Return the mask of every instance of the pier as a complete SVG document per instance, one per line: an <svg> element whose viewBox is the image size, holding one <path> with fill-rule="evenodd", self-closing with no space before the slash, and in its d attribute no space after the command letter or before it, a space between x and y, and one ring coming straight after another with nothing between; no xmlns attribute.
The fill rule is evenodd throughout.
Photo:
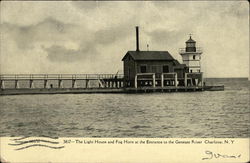
<svg viewBox="0 0 250 163"><path fill-rule="evenodd" d="M20 82L25 82L26 84L25 88L42 88L46 89L47 88L84 88L90 88L90 83L94 81L98 86L96 87L101 88L119 88L123 87L123 75L119 74L2 74L4 75L0 75L0 81L1 89L6 89L6 84L7 82L12 84L11 88L18 89L23 88L25 87L20 87ZM64 87L64 82L71 82L70 86ZM28 87L27 86L27 81L28 83Z"/></svg>

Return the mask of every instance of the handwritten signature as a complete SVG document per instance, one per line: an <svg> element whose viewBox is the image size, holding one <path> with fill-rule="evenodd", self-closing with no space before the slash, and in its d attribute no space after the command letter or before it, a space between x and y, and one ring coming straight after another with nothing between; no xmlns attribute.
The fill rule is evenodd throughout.
<svg viewBox="0 0 250 163"><path fill-rule="evenodd" d="M202 158L202 160L207 160L208 159L209 160L215 158L240 158L241 156L241 154L237 155L227 155L223 154L215 153L212 152L207 150L206 152L205 150L205 154L207 154L207 157Z"/></svg>

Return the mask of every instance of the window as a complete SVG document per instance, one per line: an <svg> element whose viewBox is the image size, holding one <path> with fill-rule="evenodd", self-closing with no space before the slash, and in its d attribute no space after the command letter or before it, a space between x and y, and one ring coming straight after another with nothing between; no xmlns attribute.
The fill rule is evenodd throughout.
<svg viewBox="0 0 250 163"><path fill-rule="evenodd" d="M189 71L192 73L192 70Z"/></svg>
<svg viewBox="0 0 250 163"><path fill-rule="evenodd" d="M140 72L142 73L146 73L146 66L140 66Z"/></svg>
<svg viewBox="0 0 250 163"><path fill-rule="evenodd" d="M193 60L195 60L196 56L194 54L193 56Z"/></svg>
<svg viewBox="0 0 250 163"><path fill-rule="evenodd" d="M186 47L195 47L195 43L188 43L187 42Z"/></svg>
<svg viewBox="0 0 250 163"><path fill-rule="evenodd" d="M164 65L163 68L163 73L169 73L169 66L168 65Z"/></svg>

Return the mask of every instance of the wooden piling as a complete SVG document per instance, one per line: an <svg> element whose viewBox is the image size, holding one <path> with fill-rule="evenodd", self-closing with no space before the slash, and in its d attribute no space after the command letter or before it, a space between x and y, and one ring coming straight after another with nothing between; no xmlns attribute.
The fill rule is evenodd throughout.
<svg viewBox="0 0 250 163"><path fill-rule="evenodd" d="M17 80L15 80L15 89L18 89L19 87L19 81Z"/></svg>
<svg viewBox="0 0 250 163"><path fill-rule="evenodd" d="M177 89L177 73L175 73L175 86Z"/></svg>
<svg viewBox="0 0 250 163"><path fill-rule="evenodd" d="M33 80L30 80L29 83L29 88L34 88Z"/></svg>
<svg viewBox="0 0 250 163"><path fill-rule="evenodd" d="M137 73L135 76L135 88L137 88Z"/></svg>
<svg viewBox="0 0 250 163"><path fill-rule="evenodd" d="M44 80L44 88L47 88L47 85L48 81L46 80Z"/></svg>
<svg viewBox="0 0 250 163"><path fill-rule="evenodd" d="M193 79L191 77L190 81L190 85L193 86Z"/></svg>
<svg viewBox="0 0 250 163"><path fill-rule="evenodd" d="M163 89L164 85L164 74L161 74L161 86Z"/></svg>
<svg viewBox="0 0 250 163"><path fill-rule="evenodd" d="M72 79L72 88L75 88L75 84L76 80L74 79Z"/></svg>
<svg viewBox="0 0 250 163"><path fill-rule="evenodd" d="M86 79L85 88L88 88L89 86L89 79Z"/></svg>
<svg viewBox="0 0 250 163"><path fill-rule="evenodd" d="M184 86L187 87L187 73L185 73L184 78Z"/></svg>
<svg viewBox="0 0 250 163"><path fill-rule="evenodd" d="M58 86L59 88L63 88L63 83L61 79L59 79L58 82Z"/></svg>
<svg viewBox="0 0 250 163"><path fill-rule="evenodd" d="M4 80L2 80L0 81L1 83L0 87L1 85L1 89L5 89L5 87Z"/></svg>
<svg viewBox="0 0 250 163"><path fill-rule="evenodd" d="M155 78L155 74L153 74L153 87L157 86L156 85Z"/></svg>
<svg viewBox="0 0 250 163"><path fill-rule="evenodd" d="M201 86L203 89L203 72L201 72Z"/></svg>

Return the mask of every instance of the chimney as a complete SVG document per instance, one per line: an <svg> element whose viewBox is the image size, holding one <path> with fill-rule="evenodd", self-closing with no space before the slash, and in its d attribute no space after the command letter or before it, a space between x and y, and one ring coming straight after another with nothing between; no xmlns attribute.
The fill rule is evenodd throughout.
<svg viewBox="0 0 250 163"><path fill-rule="evenodd" d="M139 28L140 27L136 26L136 51L139 51Z"/></svg>

